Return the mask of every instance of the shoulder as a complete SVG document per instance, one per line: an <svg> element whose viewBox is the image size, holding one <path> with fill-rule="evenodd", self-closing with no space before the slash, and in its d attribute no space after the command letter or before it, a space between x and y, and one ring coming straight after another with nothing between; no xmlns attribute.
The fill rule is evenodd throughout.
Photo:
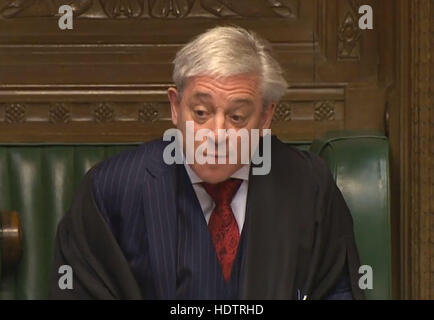
<svg viewBox="0 0 434 320"><path fill-rule="evenodd" d="M103 180L108 178L113 179L124 179L129 174L133 172L137 174L143 174L148 166L161 159L160 155L161 155L166 144L166 142L160 139L156 139L149 142L144 143L133 149L121 152L99 163L92 169L94 178L96 180Z"/></svg>
<svg viewBox="0 0 434 320"><path fill-rule="evenodd" d="M308 180L320 184L328 184L332 178L330 170L326 162L318 155L312 152L305 150L301 150L287 143L283 142L273 135L272 142L272 163L276 166L279 171L285 171L292 176L296 176L302 178L302 180Z"/></svg>
<svg viewBox="0 0 434 320"><path fill-rule="evenodd" d="M141 185L148 175L148 168L162 163L162 153L167 142L157 139L152 141L144 143L133 149L124 151L101 162L94 166L91 171L94 192L97 198L111 202L117 199L122 199L124 194L129 194L139 191Z"/></svg>

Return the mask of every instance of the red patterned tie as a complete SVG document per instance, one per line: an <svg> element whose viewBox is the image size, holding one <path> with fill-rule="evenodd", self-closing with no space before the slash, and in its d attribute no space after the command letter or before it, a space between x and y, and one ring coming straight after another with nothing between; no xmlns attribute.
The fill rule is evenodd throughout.
<svg viewBox="0 0 434 320"><path fill-rule="evenodd" d="M208 225L208 227L211 232L218 257L222 267L225 280L228 282L230 278L232 268L237 252L240 236L239 229L230 204L234 196L242 183L242 180L232 178L217 184L201 183L207 192L213 199L215 203L215 207L211 215Z"/></svg>

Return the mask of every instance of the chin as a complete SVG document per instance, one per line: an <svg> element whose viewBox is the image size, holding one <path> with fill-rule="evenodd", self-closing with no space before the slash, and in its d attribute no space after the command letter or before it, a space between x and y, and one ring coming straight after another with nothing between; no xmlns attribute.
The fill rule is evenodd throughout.
<svg viewBox="0 0 434 320"><path fill-rule="evenodd" d="M197 165L193 167L194 170L199 177L205 182L215 184L226 180L241 166L233 164L205 164L203 165Z"/></svg>

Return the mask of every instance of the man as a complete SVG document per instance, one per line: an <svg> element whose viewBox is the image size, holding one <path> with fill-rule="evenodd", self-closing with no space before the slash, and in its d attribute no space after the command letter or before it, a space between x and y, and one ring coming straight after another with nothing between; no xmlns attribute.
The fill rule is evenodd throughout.
<svg viewBox="0 0 434 320"><path fill-rule="evenodd" d="M52 290L52 298L148 299L363 299L363 293L358 287L359 260L354 238L351 215L324 162L316 155L285 145L273 136L269 155L264 142L271 137L263 134L270 127L276 104L287 89L287 84L268 44L252 33L238 27L216 27L197 37L178 52L174 62L173 77L176 87L168 90L173 122L182 134L178 142L182 147L182 163L172 163L167 158L168 141L156 140L102 162L87 173L69 211L58 226ZM259 129L262 137L258 152L271 161L270 171L265 174L252 174L257 164L242 161L242 143L232 144L220 130L248 131L248 142L253 141L253 131ZM60 289L61 276L56 272L61 265L70 265L73 271L73 288ZM188 146L188 123L194 125L193 134L205 129L209 134ZM206 149L202 154L213 161L194 161L203 142L216 149ZM230 151L236 151L236 162L227 161L230 153L222 153L217 146L225 146ZM187 161L193 153L193 161Z"/></svg>

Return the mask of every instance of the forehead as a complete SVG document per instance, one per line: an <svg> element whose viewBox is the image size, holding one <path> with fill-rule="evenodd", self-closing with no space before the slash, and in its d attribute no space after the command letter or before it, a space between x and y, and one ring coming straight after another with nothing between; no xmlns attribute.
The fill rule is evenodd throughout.
<svg viewBox="0 0 434 320"><path fill-rule="evenodd" d="M241 75L237 75L225 77L201 76L196 76L189 79L185 90L188 95L192 97L199 96L204 96L208 95L213 97L218 96L240 96L238 95L249 96L253 98L260 98L261 94L260 87L260 81L258 76L251 74L243 74Z"/></svg>

